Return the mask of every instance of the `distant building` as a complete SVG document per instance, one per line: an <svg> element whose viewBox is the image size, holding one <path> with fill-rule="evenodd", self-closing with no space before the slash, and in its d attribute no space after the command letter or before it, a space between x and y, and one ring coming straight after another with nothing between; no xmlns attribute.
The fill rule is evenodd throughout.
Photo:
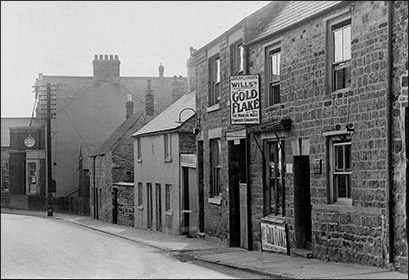
<svg viewBox="0 0 409 280"><path fill-rule="evenodd" d="M151 87L155 102L154 106L157 114L162 111L187 91L187 78L180 76L164 77L164 68L161 64L158 69L158 77L126 77L120 76L120 61L117 55L95 55L93 62L93 76L88 77L68 76L56 76L39 74L36 85L44 85L48 82L56 87L55 93L56 95L55 116L52 120L52 176L56 183L55 197L82 194L88 194L79 190L88 188L85 174L89 173L88 157L94 154L97 149L114 131L126 118L126 105L128 94L132 95L135 113L145 109L145 91L147 80L151 80ZM39 115L40 106L37 106L37 114ZM83 165L79 168L81 158Z"/></svg>
<svg viewBox="0 0 409 280"><path fill-rule="evenodd" d="M11 129L15 128L20 127L38 126L40 124L35 120L28 117L2 117L1 120L1 207L9 207L9 193L11 180L10 179L10 149L10 133ZM25 181L24 179L22 185ZM24 141L24 139L21 140Z"/></svg>

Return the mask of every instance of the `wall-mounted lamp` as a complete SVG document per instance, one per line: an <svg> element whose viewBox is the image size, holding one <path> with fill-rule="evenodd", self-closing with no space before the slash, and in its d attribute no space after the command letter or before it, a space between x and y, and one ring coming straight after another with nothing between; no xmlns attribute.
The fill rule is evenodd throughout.
<svg viewBox="0 0 409 280"><path fill-rule="evenodd" d="M355 130L353 123L348 123L347 125L346 123L346 128L347 130L351 135L354 134Z"/></svg>
<svg viewBox="0 0 409 280"><path fill-rule="evenodd" d="M195 128L194 126L193 130L193 134L198 135L200 131L200 120L196 113L196 111L192 108L188 107L183 109L179 112L179 116L178 121L175 122L180 124L184 122L181 120L181 116L182 114L185 110L189 110L193 111L196 116Z"/></svg>

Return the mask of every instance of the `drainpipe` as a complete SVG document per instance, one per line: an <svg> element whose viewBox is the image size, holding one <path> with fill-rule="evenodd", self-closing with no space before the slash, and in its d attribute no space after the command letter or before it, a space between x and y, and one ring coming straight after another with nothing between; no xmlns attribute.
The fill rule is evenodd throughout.
<svg viewBox="0 0 409 280"><path fill-rule="evenodd" d="M96 169L95 167L96 161L96 156L93 156L93 206L94 210L93 217L94 219L97 218L96 213L96 185L95 181L96 177L95 173Z"/></svg>
<svg viewBox="0 0 409 280"><path fill-rule="evenodd" d="M250 162L251 148L250 139L250 135L248 131L248 127L246 124L246 137L245 141L246 149L245 153L246 167L246 174L247 188L246 192L247 196L247 224L248 234L247 238L248 242L248 250L253 250L252 223L252 219L251 196L251 177ZM244 23L244 32L242 44L244 49L244 68L245 74L249 74L249 56L248 52L249 48L246 44L247 42L248 31L247 18L245 18Z"/></svg>
<svg viewBox="0 0 409 280"><path fill-rule="evenodd" d="M393 125L392 118L393 118L392 113L393 92L392 91L392 69L393 65L392 46L392 29L393 7L393 1L388 1L388 26L387 24L388 32L387 61L387 97L386 111L387 123L386 129L387 135L386 134L387 150L387 170L388 200L388 211L389 249L389 263L392 263L394 259L394 222L393 211L394 207L393 188L393 158L392 149L393 145L392 140L392 129Z"/></svg>

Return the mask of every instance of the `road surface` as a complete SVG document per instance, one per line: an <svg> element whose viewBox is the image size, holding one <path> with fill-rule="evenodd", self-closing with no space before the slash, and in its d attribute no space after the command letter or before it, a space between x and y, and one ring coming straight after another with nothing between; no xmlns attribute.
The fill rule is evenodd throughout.
<svg viewBox="0 0 409 280"><path fill-rule="evenodd" d="M1 214L1 278L28 278L32 279L45 278L133 278L156 279L160 278L207 279L230 279L256 276L244 272L227 274L233 269L222 268L214 269L202 267L190 262L182 261L161 250L75 225L60 220L29 216L19 215Z"/></svg>

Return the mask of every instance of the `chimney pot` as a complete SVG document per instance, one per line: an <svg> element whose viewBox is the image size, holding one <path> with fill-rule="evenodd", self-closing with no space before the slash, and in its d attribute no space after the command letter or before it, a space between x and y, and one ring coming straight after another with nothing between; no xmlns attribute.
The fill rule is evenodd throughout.
<svg viewBox="0 0 409 280"><path fill-rule="evenodd" d="M101 53L99 56L100 61L101 60L103 59L103 55Z"/></svg>
<svg viewBox="0 0 409 280"><path fill-rule="evenodd" d="M98 59L98 55L95 55L94 58L96 61Z"/></svg>
<svg viewBox="0 0 409 280"><path fill-rule="evenodd" d="M113 55L110 55L110 60L113 60Z"/></svg>
<svg viewBox="0 0 409 280"><path fill-rule="evenodd" d="M159 72L159 78L163 78L164 76L164 68L161 62L159 68L158 66Z"/></svg>

